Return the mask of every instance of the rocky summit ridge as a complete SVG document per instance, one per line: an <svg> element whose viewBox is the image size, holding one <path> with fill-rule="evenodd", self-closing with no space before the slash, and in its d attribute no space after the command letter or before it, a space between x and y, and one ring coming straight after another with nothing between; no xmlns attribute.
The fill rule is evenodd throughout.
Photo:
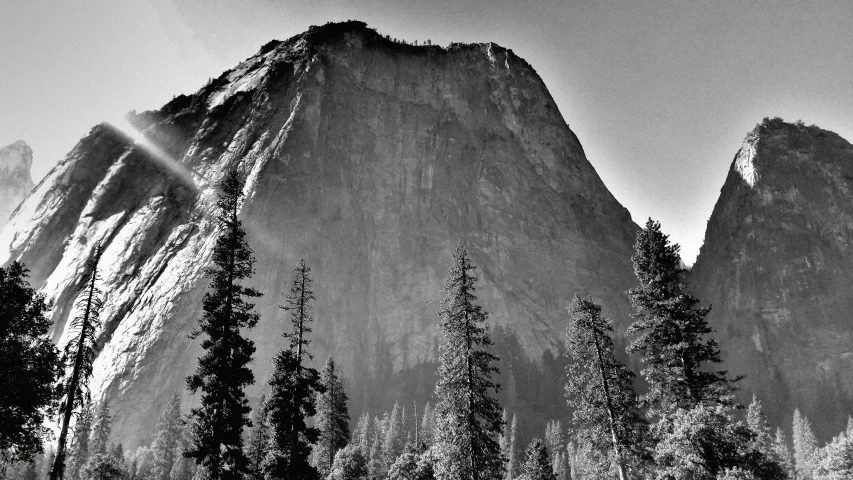
<svg viewBox="0 0 853 480"><path fill-rule="evenodd" d="M766 120L749 134L735 157L708 224L705 241L689 278L695 294L704 302L713 306L708 318L723 348L724 360L732 371L748 375L741 385L745 402L753 391L759 395L773 423L789 426L795 407L812 420L819 435L825 441L842 429L853 406L853 337L853 187L853 146L837 134L812 126L786 123L780 119Z"/></svg>
<svg viewBox="0 0 853 480"><path fill-rule="evenodd" d="M280 309L298 258L305 257L316 283L312 350L318 363L333 353L347 380L352 412L380 413L398 399L403 405L430 400L435 380L438 336L436 312L453 247L462 239L477 266L479 301L489 313L501 365L502 403L534 423L565 414L562 397L563 368L556 358L564 338L565 308L573 294L594 296L616 322L626 322L630 307L624 292L632 285L631 246L638 227L602 183L536 72L514 53L495 44L416 46L391 41L358 21L316 27L285 41L275 41L191 95L180 95L159 110L128 115L128 125L99 124L52 170L0 233L0 264L20 259L30 268L33 284L55 301L53 336L60 345L68 341L67 321L81 289L81 274L97 243L104 246L101 288L107 293L92 389L95 399L110 399L116 437L129 449L151 440L157 417L173 391L183 391L185 409L192 402L183 386L200 353L198 341L186 338L199 316L214 239L216 185L226 171L237 168L247 180L241 214L258 266L251 283L265 293L256 304L262 320L250 335L258 346L253 367L257 382L248 393L255 402L271 372L270 358L282 347L283 313Z"/></svg>
<svg viewBox="0 0 853 480"><path fill-rule="evenodd" d="M31 148L23 141L19 141L1 148L0 149L0 229L5 224L14 210L34 187L31 172L33 153Z"/></svg>

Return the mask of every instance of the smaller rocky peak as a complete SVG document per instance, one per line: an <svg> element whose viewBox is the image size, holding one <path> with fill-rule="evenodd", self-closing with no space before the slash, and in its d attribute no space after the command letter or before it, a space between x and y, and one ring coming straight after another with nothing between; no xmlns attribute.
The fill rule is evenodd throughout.
<svg viewBox="0 0 853 480"><path fill-rule="evenodd" d="M766 118L748 133L732 164L732 171L752 189L774 177L775 181L796 182L798 175L791 175L797 169L823 169L830 168L841 159L848 158L853 151L849 142L833 132L811 125L807 126L801 121L789 123L778 117Z"/></svg>
<svg viewBox="0 0 853 480"><path fill-rule="evenodd" d="M34 187L31 172L33 153L31 148L22 140L0 148L0 228L3 227L11 214L21 201Z"/></svg>
<svg viewBox="0 0 853 480"><path fill-rule="evenodd" d="M23 140L19 140L0 149L0 178L4 178L17 172L25 175L32 184L30 172L32 164L32 150Z"/></svg>

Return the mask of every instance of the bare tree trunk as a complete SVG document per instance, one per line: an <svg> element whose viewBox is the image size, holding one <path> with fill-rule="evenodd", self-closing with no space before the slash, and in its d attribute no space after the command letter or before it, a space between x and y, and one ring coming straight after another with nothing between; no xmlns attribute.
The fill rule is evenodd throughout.
<svg viewBox="0 0 853 480"><path fill-rule="evenodd" d="M623 463L616 431L616 423L609 386L604 368L597 331L593 331L596 350L598 361L598 365L601 377L609 419L611 433L616 465L620 480L628 480Z"/></svg>

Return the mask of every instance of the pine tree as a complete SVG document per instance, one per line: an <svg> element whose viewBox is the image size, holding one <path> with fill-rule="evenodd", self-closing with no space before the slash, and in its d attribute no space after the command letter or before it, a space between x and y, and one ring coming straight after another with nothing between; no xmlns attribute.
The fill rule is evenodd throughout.
<svg viewBox="0 0 853 480"><path fill-rule="evenodd" d="M547 449L544 443L540 439L536 438L531 442L527 448L525 461L521 468L522 473L520 478L523 480L555 480L555 476L553 472Z"/></svg>
<svg viewBox="0 0 853 480"><path fill-rule="evenodd" d="M167 407L158 420L156 437L151 447L154 452L155 459L154 472L154 480L169 480L176 459L175 454L180 441L181 434L183 430L183 423L181 413L181 400L179 392L175 392L172 397Z"/></svg>
<svg viewBox="0 0 853 480"><path fill-rule="evenodd" d="M359 447L364 452L368 452L371 445L370 443L371 435L370 437L371 427L370 417L368 412L363 412L357 423L352 435L353 443Z"/></svg>
<svg viewBox="0 0 853 480"><path fill-rule="evenodd" d="M182 427L181 432L174 456L175 460L170 475L170 480L191 480L195 472L194 463L190 458L182 454L190 448L192 437L192 425L186 421L182 421Z"/></svg>
<svg viewBox="0 0 853 480"><path fill-rule="evenodd" d="M115 460L120 463L120 464L124 462L124 453L123 444L120 442L111 445L110 454L113 458Z"/></svg>
<svg viewBox="0 0 853 480"><path fill-rule="evenodd" d="M547 423L545 437L545 443L548 450L552 455L552 461L558 452L564 450L565 446L565 439L562 426L560 420L552 420Z"/></svg>
<svg viewBox="0 0 853 480"><path fill-rule="evenodd" d="M336 452L347 445L350 439L349 423L350 419L348 411L344 380L339 377L335 369L334 359L330 356L320 374L320 382L326 392L318 394L317 403L317 412L315 418L315 424L320 433L318 443L314 450L314 458L319 471L326 477L330 471Z"/></svg>
<svg viewBox="0 0 853 480"><path fill-rule="evenodd" d="M555 477L555 480L570 480L570 470L568 462L568 453L565 448L553 453L553 459L552 466Z"/></svg>
<svg viewBox="0 0 853 480"><path fill-rule="evenodd" d="M646 425L640 413L638 399L633 389L633 374L614 355L614 344L611 335L613 329L611 323L601 317L601 307L591 300L581 300L576 296L568 310L570 317L566 347L570 362L567 371L566 397L569 405L574 408L573 423L577 433L578 440L588 444L592 455L589 461L600 475L604 475L614 464L621 480L627 479L627 469L638 470L647 457Z"/></svg>
<svg viewBox="0 0 853 480"><path fill-rule="evenodd" d="M488 392L498 392L498 386L491 381L491 375L498 370L491 364L499 359L485 350L491 343L485 325L487 314L476 304L474 268L460 242L453 256L453 263L445 283L445 295L440 313L443 338L437 384L435 392L440 400L436 407L437 431L436 477L440 480L460 479L485 480L497 480L503 476L503 459L496 440L501 428L499 403Z"/></svg>
<svg viewBox="0 0 853 480"><path fill-rule="evenodd" d="M783 457L778 456L771 430L764 413L761 402L754 393L752 401L748 407L746 421L747 419L747 426L754 435L753 439L750 442L751 447L761 452L766 456L774 460L781 465L783 464Z"/></svg>
<svg viewBox="0 0 853 480"><path fill-rule="evenodd" d="M94 425L92 431L90 450L92 455L106 454L111 430L111 418L108 403L106 399L102 400L94 417Z"/></svg>
<svg viewBox="0 0 853 480"><path fill-rule="evenodd" d="M427 447L434 445L435 435L435 412L428 401L424 407L424 411L422 416L420 432L421 442Z"/></svg>
<svg viewBox="0 0 853 480"><path fill-rule="evenodd" d="M85 290L75 306L79 313L71 320L69 335L72 339L65 347L60 364L65 368L66 376L57 386L57 393L62 399L59 409L61 417L60 433L50 473L50 480L57 480L64 477L67 440L71 419L76 410L90 401L88 382L92 375L92 368L96 353L96 332L100 327L99 315L103 305L102 293L96 286L98 279L98 265L101 255L101 246L96 245L94 257L88 262L86 275L84 279Z"/></svg>
<svg viewBox="0 0 853 480"><path fill-rule="evenodd" d="M402 422L404 415L401 411L400 403L395 402L387 422L382 443L382 475L386 475L391 466L401 454L405 445L405 441Z"/></svg>
<svg viewBox="0 0 853 480"><path fill-rule="evenodd" d="M122 465L111 456L103 453L100 453L92 455L80 475L87 480L121 480L125 475Z"/></svg>
<svg viewBox="0 0 853 480"><path fill-rule="evenodd" d="M74 434L73 442L70 451L68 464L69 466L67 478L71 480L78 480L80 477L80 472L87 462L90 455L89 448L89 441L91 434L94 415L91 406L87 404L83 408L78 416L73 430Z"/></svg>
<svg viewBox="0 0 853 480"><path fill-rule="evenodd" d="M741 470L740 478L754 478L764 480L783 480L786 476L779 464L766 457L763 453L751 447L749 442L753 435L748 426L732 417L729 410L723 405L712 407L699 404L690 409L679 408L673 414L662 417L653 427L658 441L654 455L658 478L670 480L714 480L730 471Z"/></svg>
<svg viewBox="0 0 853 480"><path fill-rule="evenodd" d="M230 171L220 183L221 192L217 203L219 227L213 254L213 265L204 272L212 281L203 301L203 316L190 338L206 335L200 346L205 350L194 374L187 378L187 388L194 393L201 390L201 406L190 411L193 428L192 444L185 454L195 460L213 480L240 478L247 469L247 460L242 448L242 430L249 422L250 408L243 389L254 382L254 377L248 365L255 350L254 343L243 335L241 330L254 327L260 317L253 311L254 305L247 300L261 295L258 291L241 285L240 281L251 277L254 267L254 258L245 238L245 234L238 216L243 194L243 183L236 171Z"/></svg>
<svg viewBox="0 0 853 480"><path fill-rule="evenodd" d="M274 373L269 383L271 391L268 403L268 418L271 428L271 439L269 451L264 463L264 471L267 478L296 480L317 478L318 472L308 461L312 445L318 440L319 432L315 427L307 427L305 420L316 414L315 395L324 391L316 369L303 365L304 358L312 358L306 349L310 342L307 337L311 330L311 301L315 299L311 287L310 270L301 258L296 268L294 282L287 299L287 304L281 308L289 311L292 331L283 334L290 344L273 359Z"/></svg>
<svg viewBox="0 0 853 480"><path fill-rule="evenodd" d="M27 281L28 270L16 260L6 268L0 268L0 352L0 455L6 462L21 461L30 462L43 451L42 444L49 431L44 424L45 414L55 407L54 385L60 373L59 352L47 336L51 322L47 315L48 305L43 294L37 294Z"/></svg>
<svg viewBox="0 0 853 480"><path fill-rule="evenodd" d="M383 422L380 421L378 417L375 417L372 423L373 427L371 433L371 445L367 457L369 474L371 478L377 478L381 475L383 461L382 454L382 445L384 437L384 431Z"/></svg>
<svg viewBox="0 0 853 480"><path fill-rule="evenodd" d="M848 480L853 478L853 441L843 432L834 438L822 448L817 449L814 455L813 466L813 475L815 479L822 480Z"/></svg>
<svg viewBox="0 0 853 480"><path fill-rule="evenodd" d="M513 414L511 425L508 429L507 435L507 439L505 443L505 450L502 450L502 456L505 460L505 475L506 480L511 480L515 478L515 474L518 468L518 452L517 439L518 431L517 416Z"/></svg>
<svg viewBox="0 0 853 480"><path fill-rule="evenodd" d="M817 447L817 440L812 430L810 421L805 417L801 415L797 408L794 413L792 435L794 451L795 468L798 480L813 480L813 457Z"/></svg>
<svg viewBox="0 0 853 480"><path fill-rule="evenodd" d="M789 479L792 479L796 478L796 473L794 459L784 434L781 428L777 428L774 443L774 450L776 454L776 458L781 459L781 464L786 472Z"/></svg>
<svg viewBox="0 0 853 480"><path fill-rule="evenodd" d="M351 444L340 450L335 457L332 469L327 480L364 480L368 478L369 472L367 464L367 459L362 449L355 445Z"/></svg>
<svg viewBox="0 0 853 480"><path fill-rule="evenodd" d="M263 462L267 454L267 449L270 437L269 426L267 419L266 402L266 397L262 394L257 408L255 409L252 421L253 426L250 437L248 454L250 477L259 480L263 480Z"/></svg>
<svg viewBox="0 0 853 480"><path fill-rule="evenodd" d="M638 233L632 258L638 285L628 292L635 310L633 316L636 320L628 327L627 334L637 336L627 348L629 353L640 353L645 367L641 372L647 380L649 391L644 397L650 408L649 413L654 416L678 407L689 408L701 403L710 406L718 404L733 405L734 382L742 378L729 379L725 370L711 370L711 365L720 363L720 348L715 340L704 337L712 331L705 320L710 308L695 308L699 301L685 292L685 269L681 267L678 244L670 244L668 236L662 233L658 222L649 219L645 227Z"/></svg>

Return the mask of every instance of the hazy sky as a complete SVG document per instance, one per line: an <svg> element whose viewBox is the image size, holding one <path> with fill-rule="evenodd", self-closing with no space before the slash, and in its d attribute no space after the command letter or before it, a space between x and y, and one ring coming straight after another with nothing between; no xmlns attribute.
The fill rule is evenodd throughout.
<svg viewBox="0 0 853 480"><path fill-rule="evenodd" d="M746 133L765 116L779 116L832 130L853 142L853 1L561 1L396 0L388 1L181 0L85 1L3 0L0 18L0 146L24 139L34 148L36 182L95 124L123 116L127 111L159 108L176 94L194 92L206 81L256 52L267 40L283 39L324 22L357 19L393 37L437 43L494 41L528 60L542 77L605 184L640 224L651 215L682 245L684 259L692 264L702 242L706 225L732 159Z"/></svg>

